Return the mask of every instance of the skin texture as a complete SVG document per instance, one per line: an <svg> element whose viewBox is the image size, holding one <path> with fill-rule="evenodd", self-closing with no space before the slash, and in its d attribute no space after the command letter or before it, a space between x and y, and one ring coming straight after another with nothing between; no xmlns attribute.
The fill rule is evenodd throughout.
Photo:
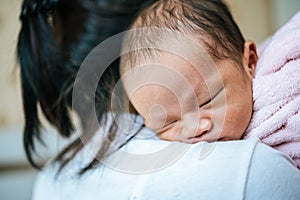
<svg viewBox="0 0 300 200"><path fill-rule="evenodd" d="M254 74L257 58L256 48L253 42L248 41L244 44L243 61L243 66L237 66L232 60L226 59L215 63L215 68L211 66L200 66L196 68L185 60L169 53L164 53L161 59L152 63L147 63L133 74L135 74L124 82L124 86L132 104L139 114L143 117L145 125L156 132L160 138L164 140L177 141L188 143L196 143L202 141L213 141L236 140L241 138L250 121L252 113L252 81ZM200 72L206 70L205 76Z"/></svg>

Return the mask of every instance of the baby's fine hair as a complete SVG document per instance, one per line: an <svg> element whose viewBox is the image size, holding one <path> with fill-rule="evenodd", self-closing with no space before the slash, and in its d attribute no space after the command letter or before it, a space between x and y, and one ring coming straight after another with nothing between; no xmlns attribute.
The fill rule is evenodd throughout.
<svg viewBox="0 0 300 200"><path fill-rule="evenodd" d="M242 58L245 40L242 35L227 6L220 0L159 0L148 5L138 16L131 26L131 29L136 29L148 27L162 28L172 30L194 38L204 46L206 50L215 62L225 59L230 59L240 66L242 65ZM138 63L140 58L144 59L146 57L155 57L154 54L160 50L146 49L140 49L142 50L133 51L124 55L121 62L121 71L125 68L130 68ZM161 41L160 34L157 38L154 34L149 36L142 31L138 31L128 38L126 45L133 47L137 47L141 44L150 43L160 43Z"/></svg>

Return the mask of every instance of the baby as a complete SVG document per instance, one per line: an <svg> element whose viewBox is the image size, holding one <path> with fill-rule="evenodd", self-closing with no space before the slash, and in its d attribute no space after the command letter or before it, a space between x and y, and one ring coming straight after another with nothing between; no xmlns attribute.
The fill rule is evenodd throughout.
<svg viewBox="0 0 300 200"><path fill-rule="evenodd" d="M121 61L121 69L124 87L133 107L138 114L143 117L145 126L155 131L160 138L166 140L194 143L202 141L222 141L243 139L246 131L248 137L255 136L261 139L259 134L251 131L251 117L253 113L253 106L252 85L258 59L255 44L251 41L245 41L239 29L233 19L228 9L222 1L210 0L159 0L149 5L140 13L130 28L137 30L125 39L124 50L128 47L134 50L123 55ZM257 116L254 109L254 121L259 124L254 125L254 128L265 121L255 120L262 117ZM290 155L295 161L298 154L294 152L294 157ZM299 135L299 128L293 132ZM290 141L300 139L295 136ZM270 90L275 89L271 84ZM259 86L253 89L260 90Z"/></svg>

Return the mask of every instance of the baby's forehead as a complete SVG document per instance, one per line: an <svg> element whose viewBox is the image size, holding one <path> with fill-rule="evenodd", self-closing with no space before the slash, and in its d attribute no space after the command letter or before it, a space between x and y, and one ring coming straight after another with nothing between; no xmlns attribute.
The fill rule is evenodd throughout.
<svg viewBox="0 0 300 200"><path fill-rule="evenodd" d="M148 57L140 62L138 66L133 67L141 67L142 73L144 72L144 75L153 74L159 75L163 74L166 78L169 73L175 73L186 78L193 76L193 78L204 79L210 75L214 73L219 73L217 66L212 60L208 59L202 59L202 56L196 57L198 56L185 57L181 55L169 52L163 51L161 53L154 56Z"/></svg>
<svg viewBox="0 0 300 200"><path fill-rule="evenodd" d="M186 78L192 75L198 75L201 79L201 72L199 66L194 66L187 60L178 55L166 52L164 52L156 56L144 57L141 59L138 58L139 61L135 63L135 65L128 68L126 72L127 76L131 76L131 79L139 79L151 81L152 80L162 81L167 80L171 81L175 79L180 80L183 76L186 80Z"/></svg>
<svg viewBox="0 0 300 200"><path fill-rule="evenodd" d="M191 94L200 91L200 88L206 88L206 82L205 78L201 74L192 64L178 56L166 53L157 58L154 60L148 60L148 62L140 63L141 65L135 67L123 74L123 82L128 94L132 94L138 90L148 94L151 96L164 96L168 97L173 98L172 95L181 96ZM172 94L169 91L172 91Z"/></svg>

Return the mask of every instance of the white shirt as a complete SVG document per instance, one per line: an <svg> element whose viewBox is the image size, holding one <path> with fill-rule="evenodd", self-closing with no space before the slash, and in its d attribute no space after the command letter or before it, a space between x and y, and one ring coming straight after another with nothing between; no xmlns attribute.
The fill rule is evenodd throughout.
<svg viewBox="0 0 300 200"><path fill-rule="evenodd" d="M89 171L80 178L76 177L76 172L92 158L91 151L87 149L83 150L61 173L56 179L55 174L58 166L53 164L46 167L39 175L36 181L33 196L33 200L75 200L114 199L118 200L127 199L143 200L158 199L169 200L184 199L229 199L233 200L250 199L270 199L274 200L289 199L300 199L300 172L286 155L263 144L259 143L256 139L211 143L200 143L191 145L154 139L136 138L123 147L121 153L111 157L105 164ZM139 157L135 157L137 153Z"/></svg>

